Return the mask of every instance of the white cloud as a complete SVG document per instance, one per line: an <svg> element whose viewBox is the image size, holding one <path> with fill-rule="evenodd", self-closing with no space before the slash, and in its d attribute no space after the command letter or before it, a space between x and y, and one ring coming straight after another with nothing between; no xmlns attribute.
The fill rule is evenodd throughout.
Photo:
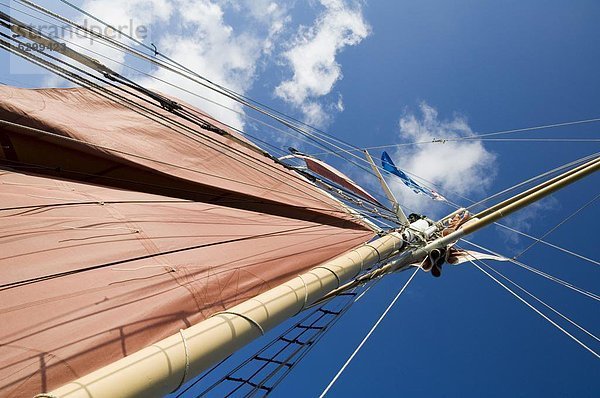
<svg viewBox="0 0 600 398"><path fill-rule="evenodd" d="M156 23L166 23L174 13L173 1L167 0L86 0L82 7L86 12L101 20L106 22L121 31L143 42L145 37L151 34L152 25ZM126 55L123 51L94 42L90 45L90 39L80 38L76 41L93 51L113 60L101 59L101 61L115 71L120 72L126 68L122 65L125 61ZM126 43L133 44L126 37L109 29L90 17L82 15L80 22L92 30L109 36ZM98 54L88 53L97 58Z"/></svg>
<svg viewBox="0 0 600 398"><path fill-rule="evenodd" d="M250 33L236 33L234 28L225 22L223 6L213 1L178 0L177 5L180 14L177 19L181 26L181 32L164 34L159 41L159 47L170 57L212 81L242 94L250 87L254 77L256 63L261 54L262 42L260 38ZM176 90L163 83L148 78L143 80L142 84L160 91L172 94L183 100L196 105L204 111L221 121L237 128L243 128L243 117L217 105L205 101L191 94ZM154 76L190 90L199 95L206 97L238 112L242 112L241 104L206 88L191 84L189 80L166 70L162 69L155 72Z"/></svg>
<svg viewBox="0 0 600 398"><path fill-rule="evenodd" d="M242 94L247 93L274 54L280 54L283 43L292 42L290 46L286 45L283 54L294 72L293 78L280 84L276 91L300 108L308 122L321 125L344 108L341 93L326 104L319 101L320 97L329 94L342 75L336 56L346 46L356 45L369 34L369 28L363 19L360 5L350 5L341 0L322 0L323 11L311 27L292 27L290 12L294 1L247 0L85 0L81 7L89 13L135 36L147 45L155 44L160 52L174 59L212 81ZM91 43L89 38L70 38L87 49L75 48L99 60L110 68L135 80L146 87L177 97L196 106L220 120L237 128L244 128L243 108L236 101L194 84L185 78L137 59L120 50L105 46L97 42ZM106 33L106 27L83 14L78 21ZM146 71L153 77L140 75L122 64L127 64ZM61 85L61 80L51 77L45 81L51 85ZM205 97L222 105L212 104L198 97ZM145 37L138 37L138 28L147 33ZM183 87L195 94L179 90L171 85ZM127 38L119 37L125 42L132 44ZM290 34L294 39L285 40ZM156 78L169 82L160 82Z"/></svg>
<svg viewBox="0 0 600 398"><path fill-rule="evenodd" d="M281 83L275 88L275 94L298 108L302 111L307 122L316 125L324 125L329 121L328 112L336 108L329 106L326 111L317 100L331 92L336 82L342 78L341 66L336 60L337 54L346 47L357 45L370 34L370 28L363 18L362 11L358 4L350 5L341 0L320 0L325 9L311 27L300 27L298 32L289 49L283 53L283 57L294 73L292 78Z"/></svg>
<svg viewBox="0 0 600 398"><path fill-rule="evenodd" d="M172 0L87 0L80 6L85 12L127 34L141 41L147 36L151 34L151 26L156 23L164 23L169 20L173 12ZM50 36L64 42L73 49L96 59L116 72L120 73L126 71L124 64L126 59L126 53L114 47L108 46L95 40L79 31L72 32L66 29L57 31L47 31ZM128 44L133 44L128 38L120 33L109 28L91 17L81 14L77 22L90 30ZM51 73L45 80L45 85L64 87L73 84Z"/></svg>
<svg viewBox="0 0 600 398"><path fill-rule="evenodd" d="M432 143L410 146L402 146L390 154L398 167L421 178L416 180L434 189L446 197L459 198L461 205L469 204L459 196L481 195L489 186L495 174L495 155L488 151L481 142L472 141L448 141L444 143ZM399 133L402 142L413 142L430 141L441 138L454 138L474 135L465 118L455 115L452 120L440 120L437 111L426 103L420 103L420 117L406 112L399 121ZM390 177L388 180L400 203L416 211L429 213L441 210L440 206L426 196L415 194L397 178Z"/></svg>
<svg viewBox="0 0 600 398"><path fill-rule="evenodd" d="M159 51L216 83L243 94L250 88L256 77L256 71L262 57L271 53L274 48L274 42L283 31L289 19L286 6L267 0L245 0L241 1L223 0L86 0L82 7L87 12L116 27L127 26L127 32L135 32L139 26L148 32L148 39L139 39L148 45L152 42L157 45ZM194 105L223 122L237 128L243 128L243 116L224 108L230 108L238 112L243 112L241 105L234 100L192 83L188 79L167 70L153 68L149 70L154 77L168 82L168 84L147 76L138 76L134 79L144 86L179 98ZM133 59L121 51L95 43L90 47L89 39L79 38L79 43L102 55L88 54L98 59L117 72L127 75L134 73L119 63L131 63ZM226 15L241 19L243 28L236 29L226 21ZM179 90L171 85L180 86L197 94L195 95ZM215 105L198 97L205 97L222 105ZM86 17L87 25L100 25ZM114 62L104 57L112 58Z"/></svg>

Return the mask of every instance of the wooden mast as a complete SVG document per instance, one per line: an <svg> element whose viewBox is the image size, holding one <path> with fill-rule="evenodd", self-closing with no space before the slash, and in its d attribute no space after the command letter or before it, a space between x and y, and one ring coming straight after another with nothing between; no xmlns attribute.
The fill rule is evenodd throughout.
<svg viewBox="0 0 600 398"><path fill-rule="evenodd" d="M66 397L71 398L88 397L146 397L163 396L176 390L182 385L270 329L281 323L342 285L358 276L362 270L394 257L388 268L391 272L408 264L422 260L431 250L445 246L586 176L600 169L600 157L566 172L502 203L501 207L493 206L480 219L475 218L456 231L416 249L401 251L404 241L400 232L392 232L321 265L304 274L228 310L214 315L208 319L79 379L41 397Z"/></svg>

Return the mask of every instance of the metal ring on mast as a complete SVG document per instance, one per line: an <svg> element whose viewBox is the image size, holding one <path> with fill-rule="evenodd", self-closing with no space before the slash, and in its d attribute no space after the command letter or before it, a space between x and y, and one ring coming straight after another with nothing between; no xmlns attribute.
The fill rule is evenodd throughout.
<svg viewBox="0 0 600 398"><path fill-rule="evenodd" d="M187 376L189 372L190 362L189 358L190 358L188 345L184 333L184 329L180 329L179 331L183 344L185 355L185 366L182 378L179 384L172 392L174 392L180 389L184 384L186 380Z"/></svg>
<svg viewBox="0 0 600 398"><path fill-rule="evenodd" d="M337 283L337 285L336 289L340 287L341 286L341 282L339 277L336 272L329 268L325 266L316 266L318 267L314 267L312 270L320 269L324 269L332 273L336 279Z"/></svg>
<svg viewBox="0 0 600 398"><path fill-rule="evenodd" d="M302 275L299 274L298 276L301 280L304 286L305 295L303 304L299 310L296 314L296 315L303 311L305 308L307 304L308 300L308 286Z"/></svg>
<svg viewBox="0 0 600 398"><path fill-rule="evenodd" d="M266 334L262 326L257 322L251 318L249 316L232 311L220 311L211 315L210 318L214 317L215 316L229 314L238 316L246 320L258 328L261 334L262 335Z"/></svg>

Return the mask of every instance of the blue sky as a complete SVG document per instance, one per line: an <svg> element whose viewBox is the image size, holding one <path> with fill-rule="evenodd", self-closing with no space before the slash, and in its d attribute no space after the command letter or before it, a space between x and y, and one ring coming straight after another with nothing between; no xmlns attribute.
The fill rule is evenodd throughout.
<svg viewBox="0 0 600 398"><path fill-rule="evenodd" d="M292 115L309 120L339 138L361 147L410 142L420 137L445 136L458 132L475 134L600 117L600 3L593 1L367 1L359 3L335 1L285 2L270 8L270 2L201 1L185 3L193 10L183 14L169 9L170 0L154 0L151 14L132 8L118 14L113 11L121 2L106 0L84 4L107 16L146 15L152 41L207 76ZM445 269L442 279L420 273L327 396L379 396L500 397L508 396L593 397L600 391L600 361L469 264ZM475 146L433 144L389 150L398 165L437 183L442 194L463 205L469 204L460 195L476 200L552 168L598 151L599 143L515 142L480 142ZM319 395L408 277L407 273L387 277L358 302L274 393L275 397ZM599 304L595 301L507 263L497 263L493 266L596 335L600 330ZM599 193L600 175L595 175L555 195L536 208L523 211L508 219L506 224L538 237ZM538 243L519 260L595 293L599 293L600 277L597 266ZM544 239L598 261L597 221L600 217L598 201ZM0 52L0 82L26 86L61 85L59 81L28 68ZM475 235L471 240L506 255L514 255L531 243L493 226ZM510 135L505 138L600 138L600 122ZM402 201L439 217L452 209L416 197L396 183L394 188ZM222 112L218 114L284 147L298 141L262 131L251 121ZM374 191L378 187L356 170L333 157L325 158ZM599 342L556 320L597 352L600 348ZM76 19L80 16L53 1L39 1ZM202 102L185 95L185 99L202 107Z"/></svg>

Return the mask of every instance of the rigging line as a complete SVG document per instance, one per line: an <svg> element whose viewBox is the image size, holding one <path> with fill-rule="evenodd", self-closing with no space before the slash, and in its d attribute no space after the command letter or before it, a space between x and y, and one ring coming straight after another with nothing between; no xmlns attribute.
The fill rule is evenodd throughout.
<svg viewBox="0 0 600 398"><path fill-rule="evenodd" d="M317 344L333 327L352 306L357 301L354 299L350 299L345 305L340 306L339 313L328 325L326 329L319 333L313 338L308 346L294 361L291 366L288 366L284 373L270 386L272 390L277 387L283 380L298 364ZM358 286L350 290L349 294L356 293L356 291L365 290L361 294L362 297L373 284L371 283L367 288L367 284L362 286ZM276 369L272 371L261 385L263 385L275 375L276 373L283 365L280 364ZM252 397L256 395L257 389L246 396L248 397ZM323 308L332 302L328 301L319 308ZM291 360L291 355L289 359Z"/></svg>
<svg viewBox="0 0 600 398"><path fill-rule="evenodd" d="M583 210L588 207L593 203L599 198L600 198L600 194L597 194L594 198L589 201L574 212L563 220L550 229L539 238L533 242L527 247L519 253L512 258L517 259L534 246L544 238L575 216Z"/></svg>
<svg viewBox="0 0 600 398"><path fill-rule="evenodd" d="M538 241L543 244L563 252L599 266L600 262L597 261L579 254L549 242L539 239L536 237L510 227L503 224L497 222L493 224L510 231L526 237L530 239Z"/></svg>
<svg viewBox="0 0 600 398"><path fill-rule="evenodd" d="M511 289L471 260L469 260L474 266L493 280L502 287L509 292L519 300L525 304L539 315L573 340L595 356L600 360L600 355L594 351L562 327L555 322L532 305L516 293Z"/></svg>
<svg viewBox="0 0 600 398"><path fill-rule="evenodd" d="M590 119L586 119L545 125L509 130L504 130L481 134L463 137L458 137L454 138L450 137L446 138L435 138L431 140L423 141L418 141L405 143L391 144L387 144L362 148L361 150L383 149L388 148L427 144L462 141L465 140L478 140L478 138L521 132L538 130L559 127L583 124L600 122L600 118L592 118ZM359 149L353 149L350 151L356 151Z"/></svg>
<svg viewBox="0 0 600 398"><path fill-rule="evenodd" d="M362 168L362 167L358 165L354 162L350 161L352 163L356 165L360 168ZM372 174L371 170L365 170L364 168L362 169ZM361 158L360 158L364 163L365 160ZM353 145L347 144L348 146L352 146ZM426 181L426 180L423 179L421 178L419 179ZM454 204L453 205L458 207L458 205ZM336 141L340 142L340 141L336 139ZM463 196L463 198L468 200L468 198L464 198ZM420 177L416 176L414 176L418 178ZM303 134L302 132L299 133ZM338 148L340 147L335 146ZM427 182L432 183L428 181L427 181ZM109 26L111 25L106 25ZM288 126L291 127L293 126ZM343 142L342 140L341 142ZM354 156L356 156L355 154ZM411 174L410 172L409 174Z"/></svg>
<svg viewBox="0 0 600 398"><path fill-rule="evenodd" d="M99 20L96 18L90 15L90 16L104 24L108 26L111 26L104 22ZM233 91L223 88L225 87L219 86L221 87L227 91L231 93ZM146 47L146 48L150 48L139 42L138 43ZM245 103L241 101L239 101L239 97L237 97L237 100L242 103ZM135 41L137 41L133 38L131 37L129 38ZM208 80L198 75L200 77L207 81ZM69 3L64 1L65 0L60 0L63 1L65 3L69 4ZM213 84L216 84L214 83L209 81L209 82ZM82 10L80 10L80 11L86 13ZM336 141L340 142L340 141L336 139ZM182 65L178 64L179 65L183 67ZM258 108L257 111L260 111ZM190 70L186 68L188 71ZM248 104L245 105L249 106ZM70 4L71 6L73 5L71 4ZM169 59L168 56L167 59ZM273 115L270 116L273 117ZM286 124L285 121L284 124ZM370 170L367 171L370 172ZM88 13L87 15L89 15ZM173 62L175 62L174 60ZM191 70L190 72L192 72ZM262 113L264 113L263 111ZM292 127L291 125L290 127Z"/></svg>
<svg viewBox="0 0 600 398"><path fill-rule="evenodd" d="M319 143L313 138L314 136L307 132L299 130L297 127L290 124L284 120L282 120L279 118L270 114L266 113L262 110L253 108L253 107L243 102L239 101L239 98L231 98L246 105L259 112L276 119L277 120L301 134L312 140L312 141L316 143L320 146L324 146L323 145ZM350 147L352 147L356 148L355 146L343 142L334 137L327 135L329 137L333 139L338 142L341 142ZM94 17L88 14L86 14L104 24L110 27L111 26L105 23L106 22L101 21ZM372 173L371 170L363 168L363 170L369 173ZM323 141L327 143L329 143L327 141L319 138L319 140ZM353 162L350 162L361 168L360 166ZM340 149L342 149L336 146L335 146L336 148ZM84 13L86 13L82 10L79 10ZM206 79L200 76L202 78L205 80L208 80ZM360 160L365 160L361 158L360 158ZM343 158L347 161L348 159ZM129 37L132 39L134 38ZM213 84L215 83L210 82ZM332 145L331 143L328 144ZM77 46L80 47L82 46Z"/></svg>
<svg viewBox="0 0 600 398"><path fill-rule="evenodd" d="M259 112L276 119L285 125L291 128L297 132L305 136L310 139L314 142L318 144L318 146L323 146L323 144L321 144L315 140L314 135L299 129L295 126L291 125L285 121L278 118L259 109L255 109L255 108L247 104L244 105L249 106ZM336 154L336 156L338 156L345 160L346 160L362 169L364 171L370 174L374 173L369 169L362 167L354 162L348 159L343 157ZM327 133L322 133L338 142L340 142L350 147L352 147L356 148L356 147L350 144L345 143L341 141L336 138L326 134ZM320 138L318 140L328 143L336 148L341 149L343 149L330 143ZM107 24L93 17L93 18L106 25L110 27L111 26ZM360 160L366 163L365 159L358 157ZM351 156L357 157L357 156L353 154L348 152ZM421 180L431 183L431 182L424 180L421 177ZM238 101L239 103L239 99L233 98L233 99ZM205 80L208 80L206 79L200 76L202 78ZM334 152L330 151L330 153L334 153L335 154ZM244 102L240 102L243 104L244 104ZM418 178L420 177L416 176L414 176ZM82 46L77 46L80 47Z"/></svg>
<svg viewBox="0 0 600 398"><path fill-rule="evenodd" d="M559 278L539 270L538 269L525 264L517 260L512 259L502 255L494 251L470 241L463 238L462 237L461 241L492 254L501 257L506 258L510 262L522 268L545 278L583 295L593 299L600 302L600 295L587 291Z"/></svg>
<svg viewBox="0 0 600 398"><path fill-rule="evenodd" d="M65 62L42 52L43 51L37 51L43 54L52 59L54 59L75 69L80 71L80 72L88 75L98 79L96 76L91 75L80 69L73 66L73 65L65 63ZM115 85L105 81L102 81L109 84L114 87L116 87ZM18 41L11 38L11 40L22 43ZM75 45L81 48L84 48L76 44ZM2 36L9 38L8 36L4 35ZM144 99L146 102L150 102L148 100ZM136 95L136 97L140 98L139 95ZM204 128L206 127L204 126L200 126ZM130 93L128 93L132 95L134 94Z"/></svg>
<svg viewBox="0 0 600 398"><path fill-rule="evenodd" d="M85 84L92 85L87 87L89 90L95 91L90 87L94 87L98 90L109 93L114 96L118 97L132 105L147 111L156 116L163 119L179 125L182 128L190 130L188 127L171 119L165 117L161 115L154 111L150 110L142 105L136 103L115 93L100 86L97 86L88 80L83 79L79 76L76 77L81 80L79 83L85 82L84 87ZM51 65L55 70L50 69L47 65L47 61L44 61L38 57L37 57L32 54L25 54L25 58L29 59L30 61L39 65L56 73L65 78L74 82L78 82L72 79L76 76L75 75L55 65ZM50 58L55 59L59 62L66 64L74 69L78 70L82 73L89 75L99 80L103 80L88 73L61 60L47 54L41 53ZM271 165L266 165L253 158L246 154L237 150L239 152L243 155L249 158L252 162L264 167L268 166L275 167ZM17 49L13 46L9 44L7 50L8 50L14 53ZM138 110L133 109L122 103L120 104L133 110L138 113L145 115ZM0 33L3 36L20 43L19 41L4 34ZM162 123L165 126L170 128L179 133L182 134L182 132L176 130L171 126L166 125ZM232 148L220 143L217 141L216 143L221 145L230 150L232 150ZM312 197L321 202L326 203L322 199L314 197L315 196L311 194ZM67 73L69 77L59 73L57 70ZM107 95L94 91L98 94L110 99ZM114 87L121 89L120 87L114 86L114 83L106 82ZM227 156L231 158L231 155L225 152L220 152ZM245 164L250 167L255 168L248 164L238 159L241 163ZM24 56L19 51L16 55ZM155 119L150 118L150 119L160 123L159 121ZM193 134L194 133L198 134L198 132L191 130ZM129 93L139 98L140 98L138 95ZM299 190L299 187L293 187L294 189ZM148 102L148 100L141 98L141 99ZM188 138L192 138L185 134ZM114 98L110 100L115 101ZM149 117L148 114L144 116ZM291 175L295 176L295 174L291 174ZM271 176L276 179L278 178ZM6 45L1 45L4 47ZM38 60L41 64L37 62Z"/></svg>
<svg viewBox="0 0 600 398"><path fill-rule="evenodd" d="M457 206L458 208L458 205L454 205ZM362 160L362 159L361 158L361 160Z"/></svg>
<svg viewBox="0 0 600 398"><path fill-rule="evenodd" d="M470 210L474 207L482 204L486 202L499 196L512 191L524 185L531 183L540 179L558 172L564 169L584 163L594 158L600 154L600 152L596 152L592 154L570 162L545 172L521 182L514 185L501 191L489 196L467 207L467 210Z"/></svg>
<svg viewBox="0 0 600 398"><path fill-rule="evenodd" d="M99 78L69 64L64 62L65 61L60 60L46 54L43 55L45 55L71 67L87 75L100 80ZM243 134L247 135L260 141L261 140L257 138L245 133L242 131L231 126L229 126L225 124L225 126L229 127ZM135 96L147 102L148 102L152 103L146 99L141 98L137 95L130 93L128 93ZM383 209L388 210L390 210L377 204L374 204L374 205ZM114 85L109 82L107 83L111 85L111 86L116 87L120 89L121 88ZM17 41L13 39L12 39L10 40ZM80 46L79 46L76 44L78 47L82 47ZM211 119L216 121L216 120L211 118ZM126 91L127 93L127 90L123 90ZM138 105L140 104L135 104Z"/></svg>
<svg viewBox="0 0 600 398"><path fill-rule="evenodd" d="M353 359L375 330L384 318L415 276L420 268L417 267L413 273L379 318L364 338L344 364L331 381L319 396L319 398L323 398L329 391L337 380Z"/></svg>
<svg viewBox="0 0 600 398"><path fill-rule="evenodd" d="M273 118L293 129L298 131L298 127L291 125L288 121L282 120L278 117L265 111L265 110L255 106L241 99L243 98L247 98L232 91L209 80L167 57L162 54L158 55L169 60L185 70L189 73L196 76L218 88L219 90L215 89L214 87L208 86L204 83L200 82L180 73L179 74L200 84L208 88L237 101L248 107ZM67 2L61 0L63 3L68 4L83 13L93 18L103 24L114 29L116 29L105 22L104 22ZM126 33L120 32L128 38L147 48L150 48L132 37L127 35ZM156 61L153 59L148 59L152 62ZM335 137L331 138L338 141ZM177 71L173 70L172 71L177 73ZM258 101L251 101L256 103Z"/></svg>
<svg viewBox="0 0 600 398"><path fill-rule="evenodd" d="M600 342L600 338L599 338L577 323L554 308L509 278L485 262L481 260L476 259L475 257L471 256L474 260L484 266L504 279L510 283L515 286L523 292L537 301L582 331L594 339Z"/></svg>
<svg viewBox="0 0 600 398"><path fill-rule="evenodd" d="M600 139L580 138L520 138L508 139L496 138L486 139L488 138L478 139L476 138L472 139L477 141L500 142L567 142L571 143L588 142L600 142ZM470 139L466 139L467 141Z"/></svg>
<svg viewBox="0 0 600 398"><path fill-rule="evenodd" d="M124 63L99 52L91 50L72 41L63 38L62 40L72 45L96 55L158 81L178 89L202 99L208 102L221 107L237 114L251 118L251 116L221 104L215 101L169 82L165 80ZM99 43L110 48L125 52L127 47L113 40L114 44L109 40L106 40L103 36L93 31L91 31L75 23L37 5L25 0L16 0L22 3L28 8L35 10L40 10L53 18L53 19L65 22L102 40ZM285 150L244 132L229 126L227 126L266 145L271 147L282 154L288 154ZM0 4L11 9L22 13L40 21L52 24L52 22L17 9L3 3ZM68 32L75 33L73 29L68 26ZM130 52L128 49L126 52Z"/></svg>
<svg viewBox="0 0 600 398"><path fill-rule="evenodd" d="M122 34L134 42L159 56L169 61L172 65L176 65L179 69L199 78L214 87L208 87L216 91L215 87L221 90L221 94L225 95L259 112L276 119L285 124L295 124L289 121L294 120L297 124L289 127L296 128L298 124L304 125L338 142L340 142L350 147L354 147L350 144L346 143L307 124L284 114L257 101L245 96L214 82L186 67L180 63L163 54L156 54L156 50L147 46L143 43L124 32L118 30L107 23L75 6L71 2L64 0L60 0L64 3L84 14ZM273 113L267 112L268 109L282 116L273 115ZM281 120L281 116L288 120L285 121ZM181 75L189 79L191 78L180 73ZM199 83L205 85L207 84L198 82Z"/></svg>

